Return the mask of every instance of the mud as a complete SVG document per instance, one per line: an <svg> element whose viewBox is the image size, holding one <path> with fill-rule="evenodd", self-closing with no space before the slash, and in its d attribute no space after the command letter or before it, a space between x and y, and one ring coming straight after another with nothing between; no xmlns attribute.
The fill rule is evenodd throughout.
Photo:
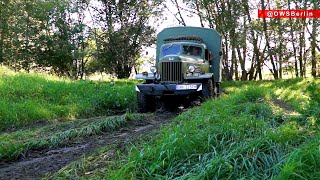
<svg viewBox="0 0 320 180"><path fill-rule="evenodd" d="M154 119L149 119L142 122L140 121L130 121L127 126L123 127L118 130L108 133L81 138L79 138L69 144L68 146L60 148L34 151L29 151L23 158L18 161L0 165L0 179L40 179L48 173L54 173L68 164L97 149L106 145L115 145L114 147L124 146L130 142L155 130L159 129L163 125L171 121L175 117L176 113L162 113L152 117Z"/></svg>
<svg viewBox="0 0 320 180"><path fill-rule="evenodd" d="M273 99L273 101L272 99L273 103L277 105L286 111L290 112L294 112L294 111L293 107L292 107L286 102L280 99Z"/></svg>

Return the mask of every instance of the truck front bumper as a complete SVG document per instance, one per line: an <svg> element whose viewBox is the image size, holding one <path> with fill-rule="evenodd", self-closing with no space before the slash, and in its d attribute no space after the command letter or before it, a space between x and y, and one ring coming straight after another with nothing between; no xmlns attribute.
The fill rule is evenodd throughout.
<svg viewBox="0 0 320 180"><path fill-rule="evenodd" d="M183 84L140 84L136 86L136 90L137 92L141 92L148 95L158 96L167 95L187 95L200 91L202 91L202 83L185 83Z"/></svg>

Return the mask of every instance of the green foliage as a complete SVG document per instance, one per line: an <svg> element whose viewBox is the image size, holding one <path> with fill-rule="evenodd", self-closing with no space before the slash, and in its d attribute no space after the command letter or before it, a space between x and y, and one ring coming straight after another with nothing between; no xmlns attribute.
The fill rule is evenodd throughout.
<svg viewBox="0 0 320 180"><path fill-rule="evenodd" d="M0 26L0 30L1 34L0 39L0 50L2 54L2 60L3 64L13 67L16 70L24 69L28 71L32 69L37 69L40 67L51 67L53 71L59 74L63 74L70 70L73 62L73 58L70 51L72 50L70 37L73 30L71 27L71 22L67 22L66 13L69 6L68 1L62 0L38 1L19 1L8 1L5 3L1 4L1 9L5 9L7 11L1 12L1 16L6 18L2 19L8 26ZM76 32L72 34L76 37Z"/></svg>
<svg viewBox="0 0 320 180"><path fill-rule="evenodd" d="M0 70L1 75L0 80L0 130L20 127L33 124L36 122L52 122L58 120L70 120L81 117L89 117L129 111L133 111L135 104L135 95L134 86L136 82L127 80L106 82L84 81L75 81L37 74L13 73L9 71Z"/></svg>
<svg viewBox="0 0 320 180"><path fill-rule="evenodd" d="M140 0L118 1L114 1L110 2L99 0L105 9L101 9L102 12L106 12L105 16L100 17L106 22L106 29L103 33L100 39L97 39L100 48L97 49L98 58L97 58L99 65L111 74L116 74L118 78L129 78L132 68L138 64L138 60L143 46L150 45L152 42L153 35L155 31L153 27L149 25L149 18L156 12L154 12L161 2L162 1L146 1ZM113 27L118 26L118 29ZM95 65L93 62L93 68Z"/></svg>
<svg viewBox="0 0 320 180"><path fill-rule="evenodd" d="M0 64L12 67L16 70L39 70L54 73L58 75L81 79L87 74L95 72L104 72L114 74L120 78L129 77L132 68L136 62L144 45L150 44L154 31L149 24L150 17L154 15L158 9L157 6L163 1L123 1L117 2L78 0L66 0L26 1L18 0L14 1L2 0L0 4ZM89 21L94 23L87 23Z"/></svg>
<svg viewBox="0 0 320 180"><path fill-rule="evenodd" d="M315 101L311 97L313 93L308 89L308 85L319 82L319 80L307 79L308 80L296 79L290 80L250 82L231 82L225 83L224 89L227 94L216 100L203 103L200 107L195 107L179 115L170 126L162 129L157 136L151 137L151 139L130 147L125 152L121 152L113 162L104 162L102 167L98 165L101 154L109 154L112 149L106 148L101 152L85 158L68 166L56 174L56 178L61 177L65 178L72 177L82 178L133 179L273 179L317 179L319 175L319 130L317 112L304 111ZM87 169L93 165L98 168L85 175ZM305 107L299 107L302 103ZM82 169L78 168L81 164Z"/></svg>

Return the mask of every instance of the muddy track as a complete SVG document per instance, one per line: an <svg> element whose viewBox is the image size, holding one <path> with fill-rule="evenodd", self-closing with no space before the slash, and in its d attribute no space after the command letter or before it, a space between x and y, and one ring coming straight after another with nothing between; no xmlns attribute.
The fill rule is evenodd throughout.
<svg viewBox="0 0 320 180"><path fill-rule="evenodd" d="M18 161L0 165L0 179L39 179L49 173L55 172L84 155L89 153L100 147L107 145L115 145L114 147L126 145L130 142L159 128L163 125L171 121L176 115L176 113L158 113L150 119L143 121L131 121L124 127L112 132L77 139L69 144L68 146L62 148L50 149L35 151L29 151L23 158Z"/></svg>

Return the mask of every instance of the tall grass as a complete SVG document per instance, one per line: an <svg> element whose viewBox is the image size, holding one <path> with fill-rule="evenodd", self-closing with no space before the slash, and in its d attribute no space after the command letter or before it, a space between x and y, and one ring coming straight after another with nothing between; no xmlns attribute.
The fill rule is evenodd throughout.
<svg viewBox="0 0 320 180"><path fill-rule="evenodd" d="M145 121L149 115L145 114L128 114L128 113L121 116L114 116L97 119L93 119L88 123L79 123L78 126L72 127L67 123L58 125L61 127L54 130L54 126L50 125L47 127L37 128L37 130L24 130L18 131L14 133L8 133L0 135L0 161L8 161L13 160L17 158L29 150L40 150L46 148L52 148L61 146L69 143L76 138L80 137L89 136L102 133L103 132L110 132L126 125L131 121ZM53 131L52 133L44 132L49 130ZM18 136L22 136L22 138L16 137ZM86 119L81 120L86 122Z"/></svg>
<svg viewBox="0 0 320 180"><path fill-rule="evenodd" d="M309 88L314 83L318 87L319 80L307 79L308 80L296 79L298 80L252 82L238 83L226 83L225 90L227 95L215 101L209 101L178 116L174 124L167 128L162 129L158 136L154 137L149 141L145 141L142 145L129 147L128 151L120 156L112 163L105 163L103 168L90 174L85 175L85 167L91 167L94 157L90 157L82 161L82 171L71 170L67 168L57 174L58 177L76 177L116 179L315 179L319 179L320 157L319 144L320 142L318 116L315 116L320 112L319 106L311 107L317 103L317 94ZM69 172L78 172L76 174ZM77 168L73 166L69 168Z"/></svg>
<svg viewBox="0 0 320 180"><path fill-rule="evenodd" d="M129 178L133 177L139 179L157 178L170 179L179 177L188 179L221 178L248 178L254 176L257 178L269 178L274 176L280 169L273 166L281 162L281 157L284 152L283 148L279 145L275 144L266 136L268 125L265 120L271 118L271 108L267 106L269 105L262 103L268 99L266 91L262 88L251 87L246 90L238 92L231 96L222 98L219 100L205 103L201 107L193 109L185 113L178 117L179 125L165 130L156 142L148 144L142 149L135 148L130 152L128 162L120 165L118 170L109 172L108 178L115 179L118 177Z"/></svg>
<svg viewBox="0 0 320 180"><path fill-rule="evenodd" d="M32 124L40 121L44 122L77 118L103 115L133 110L135 102L134 87L136 82L127 80L111 82L83 81L75 81L59 78L52 76L38 74L14 73L1 67L0 72L0 131L7 129L19 127Z"/></svg>

